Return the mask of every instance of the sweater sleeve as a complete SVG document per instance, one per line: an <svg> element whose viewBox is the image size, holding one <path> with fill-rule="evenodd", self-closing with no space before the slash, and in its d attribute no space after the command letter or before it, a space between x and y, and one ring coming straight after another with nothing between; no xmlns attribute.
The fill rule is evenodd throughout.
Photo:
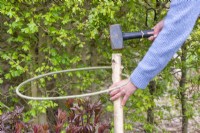
<svg viewBox="0 0 200 133"><path fill-rule="evenodd" d="M146 88L146 87L151 80L165 67L173 56L183 44L184 43L191 32L200 13L200 0L172 0L171 4L170 5L170 9L167 14L164 21L164 27L155 40L142 60L140 61L138 65L132 73L130 77L131 82L138 88L142 89Z"/></svg>

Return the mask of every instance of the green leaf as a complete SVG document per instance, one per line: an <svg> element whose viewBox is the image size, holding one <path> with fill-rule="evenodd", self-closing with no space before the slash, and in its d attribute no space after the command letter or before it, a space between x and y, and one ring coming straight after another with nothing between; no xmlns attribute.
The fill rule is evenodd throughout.
<svg viewBox="0 0 200 133"><path fill-rule="evenodd" d="M2 78L0 78L0 84L4 83L3 82Z"/></svg>
<svg viewBox="0 0 200 133"><path fill-rule="evenodd" d="M38 27L33 20L33 18L30 23L29 22L28 26L31 34L32 33L38 32Z"/></svg>
<svg viewBox="0 0 200 133"><path fill-rule="evenodd" d="M29 45L26 44L22 46L22 48L25 52L26 51L30 50Z"/></svg>
<svg viewBox="0 0 200 133"><path fill-rule="evenodd" d="M5 74L5 79L11 79L11 75L12 74L9 73Z"/></svg>
<svg viewBox="0 0 200 133"><path fill-rule="evenodd" d="M7 31L9 34L13 34L13 30L11 28Z"/></svg>

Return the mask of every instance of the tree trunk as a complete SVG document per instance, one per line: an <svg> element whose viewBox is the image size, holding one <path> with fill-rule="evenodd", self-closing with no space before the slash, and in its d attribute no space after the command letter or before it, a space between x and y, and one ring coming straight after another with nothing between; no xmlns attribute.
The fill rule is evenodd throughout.
<svg viewBox="0 0 200 133"><path fill-rule="evenodd" d="M38 34L39 37L37 45L36 43L33 49L31 49L32 61L32 63L30 67L30 71L32 72L32 77L35 76L35 68L39 67L41 65L43 57L40 53L39 50L40 46L45 42L43 35L43 32L40 28L39 31L39 36ZM37 115L34 121L35 124L47 124L47 118L46 113L42 113L38 114L38 117ZM32 81L31 84L31 96L36 97L41 96L40 92L38 90L38 86L37 81Z"/></svg>
<svg viewBox="0 0 200 133"><path fill-rule="evenodd" d="M154 124L154 104L149 108L148 107L147 114L147 122L150 124ZM154 95L156 88L156 82L155 81L151 81L149 85L149 92L151 96L151 103L154 103L154 98L153 94ZM150 131L145 131L148 132Z"/></svg>
<svg viewBox="0 0 200 133"><path fill-rule="evenodd" d="M36 57L36 53L34 48L30 50L30 51L32 58L32 63L30 65L30 70L28 70L32 73L31 76L32 77L36 76L34 74L35 70L35 66L37 66ZM30 95L33 97L37 97L38 90L36 82L32 81L31 82L31 92L27 92L32 94ZM37 124L38 124L38 118L36 118L38 117L34 118L34 123ZM34 47L36 47L35 45Z"/></svg>
<svg viewBox="0 0 200 133"><path fill-rule="evenodd" d="M41 29L43 28L39 28L39 33L38 31L39 36L38 34L39 37L37 49L36 53L37 55L36 61L38 62L38 66L41 66L42 62L43 62L44 56L43 56L41 51L40 53L40 48L45 42L46 44L46 37L43 35L45 34L43 30ZM41 113L37 115L38 119L38 124L47 124L47 114L45 113ZM42 95L38 92L38 94L36 95L40 96Z"/></svg>
<svg viewBox="0 0 200 133"><path fill-rule="evenodd" d="M95 40L91 40L90 53L91 51L90 55L91 53L91 66L97 66L98 62L98 54L97 47L95 43Z"/></svg>
<svg viewBox="0 0 200 133"><path fill-rule="evenodd" d="M181 103L182 117L182 133L187 133L188 131L188 118L186 114L187 112L187 103L186 99L187 100L185 95L186 87L185 88L186 80L186 75L187 71L186 64L187 48L186 43L182 48L181 62L182 62L181 68L182 76L181 74L181 79L179 83L180 91L180 99Z"/></svg>

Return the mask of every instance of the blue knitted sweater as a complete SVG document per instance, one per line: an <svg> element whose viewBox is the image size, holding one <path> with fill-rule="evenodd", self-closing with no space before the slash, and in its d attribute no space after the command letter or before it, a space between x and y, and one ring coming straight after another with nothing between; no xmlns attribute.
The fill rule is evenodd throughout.
<svg viewBox="0 0 200 133"><path fill-rule="evenodd" d="M138 88L145 89L148 84L167 64L173 56L183 44L184 43L191 32L199 15L200 15L200 0L172 0L172 1L170 5L170 9L167 14L164 20L164 26L162 30L157 37L153 43L144 57L132 73L130 79L133 84Z"/></svg>

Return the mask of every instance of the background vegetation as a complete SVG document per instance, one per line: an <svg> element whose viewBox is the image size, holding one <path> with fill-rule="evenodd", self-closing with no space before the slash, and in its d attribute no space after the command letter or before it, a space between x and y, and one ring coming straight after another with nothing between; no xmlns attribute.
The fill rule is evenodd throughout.
<svg viewBox="0 0 200 133"><path fill-rule="evenodd" d="M151 44L148 40L142 39L126 41L124 50L114 52L111 48L109 38L109 25L118 23L121 24L123 31L138 31L142 29L150 29L164 17L169 7L169 1L153 0L49 0L0 0L0 84L1 88L0 93L0 106L1 122L7 116L6 112L12 111L16 112L16 106L25 107L22 109L17 107L21 117L15 117L14 113L12 118L21 119L23 123L44 124L48 124L51 131L70 131L70 121L65 123L61 120L62 129L56 130L53 125L58 124L58 119L55 114L61 113L58 108L69 112L73 112L73 105L82 108L89 106L80 104L76 100L44 101L34 101L22 99L16 95L15 89L21 82L34 76L53 71L75 68L93 66L110 66L112 53L118 52L122 53L122 62L124 66L124 73L130 74L139 61L147 51ZM200 128L198 122L200 108L198 108L199 102L200 76L200 50L199 46L200 40L200 21L199 19L192 34L182 48L159 76L156 77L144 91L138 90L129 100L124 110L125 120L125 132L169 132L173 131L182 132L198 132ZM65 95L95 91L107 87L111 84L111 71L103 70L98 71L84 72L77 72L51 76L41 79L36 82L32 82L23 88L26 95L37 96L54 96ZM109 99L109 95L101 95L96 97L92 97L91 106L96 101L101 101L103 110L101 116L102 125L109 128L109 132L113 132L113 106ZM41 126L32 126L35 132ZM1 130L6 131L5 126L1 123ZM13 130L16 130L17 125L13 124ZM97 129L96 125L93 125L91 132L94 132L93 127ZM95 123L90 121L82 121L88 123ZM106 125L103 120L107 121ZM70 116L69 113L65 114ZM85 118L85 116L79 118Z"/></svg>

